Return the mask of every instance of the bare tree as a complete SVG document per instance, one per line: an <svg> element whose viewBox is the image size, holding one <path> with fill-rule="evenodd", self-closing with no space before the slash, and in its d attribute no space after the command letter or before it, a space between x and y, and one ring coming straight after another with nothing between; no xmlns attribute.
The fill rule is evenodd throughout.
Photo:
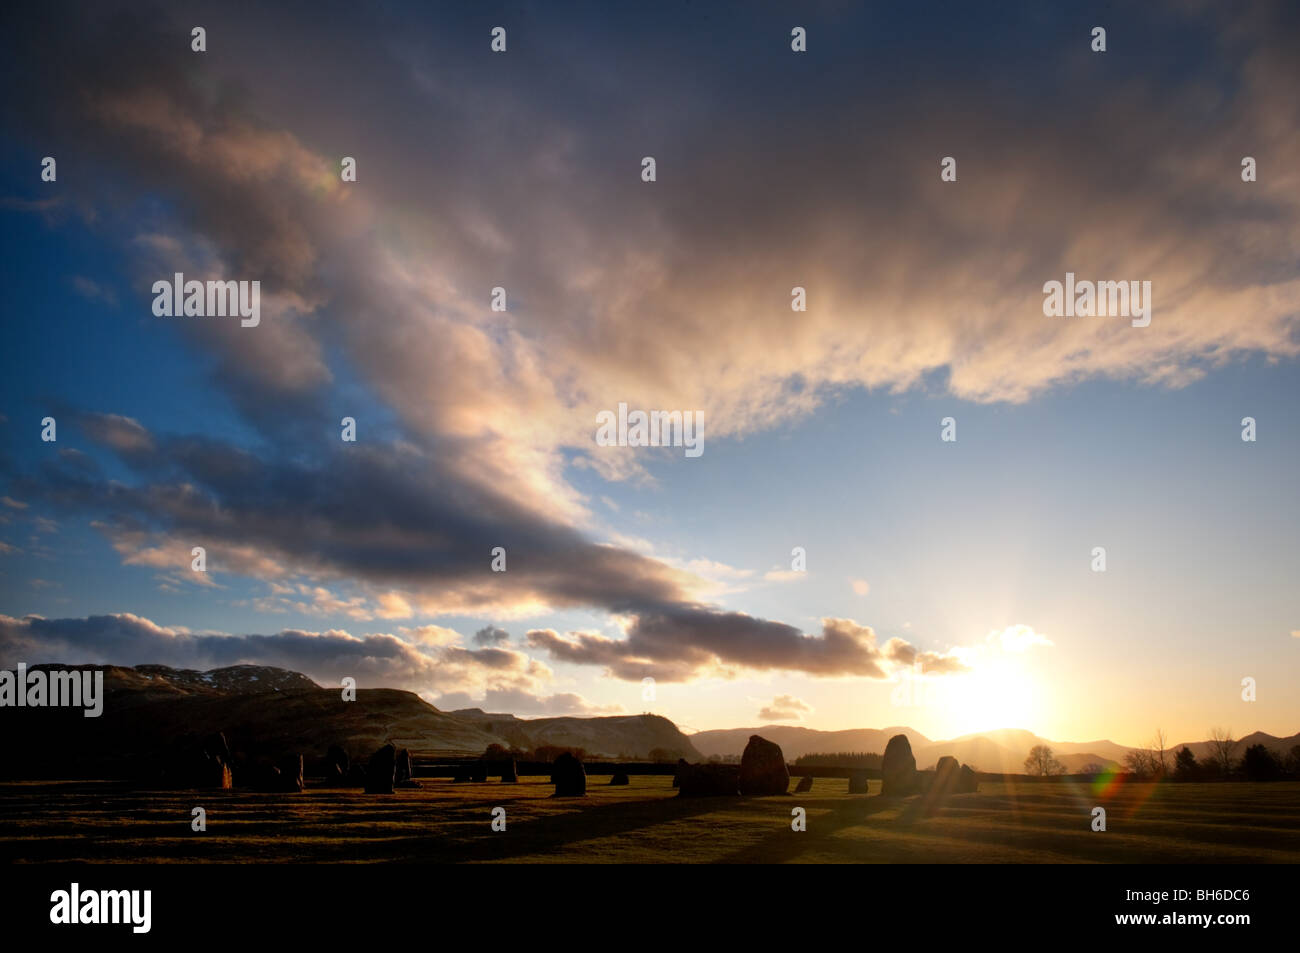
<svg viewBox="0 0 1300 953"><path fill-rule="evenodd" d="M1127 772L1140 779L1144 779L1156 773L1158 769L1158 758L1153 751L1138 748L1130 751L1125 755L1123 763Z"/></svg>
<svg viewBox="0 0 1300 953"><path fill-rule="evenodd" d="M1210 730L1211 756L1211 761L1223 777L1227 778L1231 775L1233 764L1232 752L1235 744L1232 738L1230 729L1216 727Z"/></svg>
<svg viewBox="0 0 1300 953"><path fill-rule="evenodd" d="M1025 773L1031 776L1049 776L1065 774L1065 767L1055 758L1051 748L1045 745L1035 745L1030 751L1024 762Z"/></svg>
<svg viewBox="0 0 1300 953"><path fill-rule="evenodd" d="M1156 773L1161 777L1167 776L1168 767L1166 758L1167 738L1164 729L1157 728L1151 743L1153 757L1153 768L1157 768Z"/></svg>

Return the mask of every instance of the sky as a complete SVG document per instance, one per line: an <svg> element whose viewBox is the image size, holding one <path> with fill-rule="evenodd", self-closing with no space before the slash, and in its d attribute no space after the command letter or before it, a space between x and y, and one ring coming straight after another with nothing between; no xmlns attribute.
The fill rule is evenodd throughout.
<svg viewBox="0 0 1300 953"><path fill-rule="evenodd" d="M1016 727L1056 740L1201 741L1213 726L1285 736L1300 731L1300 419L1300 59L1300 9L1293 4L798 4L280 4L254 9L178 2L5 10L0 162L4 313L0 352L0 663L267 664L303 671L321 683L410 688L437 706L539 715L661 713L688 731L781 722L826 729L907 725L934 739ZM222 315L155 315L153 284L174 276L260 283L260 323ZM598 443L598 415L619 407L701 414L704 452ZM1044 283L1149 280L1151 319L1046 314Z"/></svg>

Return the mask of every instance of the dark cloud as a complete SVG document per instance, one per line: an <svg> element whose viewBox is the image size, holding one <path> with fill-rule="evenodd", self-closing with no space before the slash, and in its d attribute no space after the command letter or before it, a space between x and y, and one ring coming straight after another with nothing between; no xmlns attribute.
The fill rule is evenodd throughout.
<svg viewBox="0 0 1300 953"><path fill-rule="evenodd" d="M360 687L396 687L424 693L453 692L467 687L481 691L519 691L536 695L551 675L547 667L521 653L498 650L469 651L455 646L438 646L423 650L390 634L368 634L360 637L336 630L321 632L286 630L273 634L234 635L191 632L157 625L150 620L129 613L66 619L16 618L0 615L0 665L11 668L18 663L111 664L121 665L160 664L184 668L207 669L242 664L275 666L301 672L327 687L338 686L344 676L355 678Z"/></svg>
<svg viewBox="0 0 1300 953"><path fill-rule="evenodd" d="M918 655L913 647L893 638L884 650L877 647L874 630L848 619L825 618L820 635L807 635L792 626L733 612L690 606L646 610L633 618L624 639L612 639L599 634L576 632L563 636L550 629L528 631L527 645L547 652L556 661L604 666L614 677L633 681L649 676L662 681L680 681L739 668L762 670L797 671L819 676L853 676L876 679L888 678L896 662ZM934 673L965 671L958 659L932 653L920 653L932 659Z"/></svg>
<svg viewBox="0 0 1300 953"><path fill-rule="evenodd" d="M473 641L480 646L499 646L509 641L509 633L502 629L495 626L487 626L476 631L473 637Z"/></svg>

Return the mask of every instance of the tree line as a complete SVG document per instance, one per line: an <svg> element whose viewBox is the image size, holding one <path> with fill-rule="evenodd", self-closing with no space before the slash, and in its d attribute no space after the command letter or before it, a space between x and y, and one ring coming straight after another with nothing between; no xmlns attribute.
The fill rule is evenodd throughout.
<svg viewBox="0 0 1300 953"><path fill-rule="evenodd" d="M1123 772L1139 780L1169 779L1181 781L1230 780L1267 781L1300 778L1300 745L1294 746L1281 758L1262 744L1249 745L1238 759L1234 754L1237 744L1228 729L1216 728L1210 731L1210 748L1199 760L1187 745L1174 752L1167 747L1165 731L1158 729L1146 747L1131 750L1123 759ZM1067 769L1055 756L1049 745L1035 745L1024 762L1025 774L1032 776L1053 776L1065 774ZM1101 764L1089 764L1077 773L1098 774L1105 770Z"/></svg>

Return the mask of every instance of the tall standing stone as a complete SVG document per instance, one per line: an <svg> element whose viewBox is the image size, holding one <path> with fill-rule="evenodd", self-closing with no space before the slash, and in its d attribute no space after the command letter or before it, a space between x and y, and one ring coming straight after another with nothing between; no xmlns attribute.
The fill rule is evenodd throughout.
<svg viewBox="0 0 1300 953"><path fill-rule="evenodd" d="M390 743L380 748L371 756L366 769L365 793L372 794L393 794L394 786L396 764L396 747Z"/></svg>
<svg viewBox="0 0 1300 953"><path fill-rule="evenodd" d="M867 769L852 769L849 775L848 794L867 794L869 787L869 779Z"/></svg>
<svg viewBox="0 0 1300 953"><path fill-rule="evenodd" d="M945 797L958 791L960 778L960 768L957 759L952 756L943 756L937 762L931 787L932 794L937 797Z"/></svg>
<svg viewBox="0 0 1300 953"><path fill-rule="evenodd" d="M304 791L304 779L303 758L301 754L284 755L278 762L278 781L279 791L283 793L295 793Z"/></svg>
<svg viewBox="0 0 1300 953"><path fill-rule="evenodd" d="M396 785L412 780L413 775L411 757L408 749L404 748L397 750L395 758L394 783Z"/></svg>
<svg viewBox="0 0 1300 953"><path fill-rule="evenodd" d="M331 745L327 752L325 762L325 771L327 779L332 783L344 783L350 774L350 760L343 748L337 745Z"/></svg>
<svg viewBox="0 0 1300 953"><path fill-rule="evenodd" d="M676 765L673 777L672 788L679 788L681 778L684 772L689 769L690 765L683 758L679 758Z"/></svg>
<svg viewBox="0 0 1300 953"><path fill-rule="evenodd" d="M789 786L789 773L781 748L776 744L756 735L751 735L742 756L739 775L739 787L741 795L760 796L786 794Z"/></svg>
<svg viewBox="0 0 1300 953"><path fill-rule="evenodd" d="M557 757L553 764L553 777L555 785L554 797L582 797L586 795L586 776L585 769L580 761L571 753L565 752Z"/></svg>
<svg viewBox="0 0 1300 953"><path fill-rule="evenodd" d="M915 759L911 750L910 743L906 735L900 734L892 737L887 744L882 763L882 796L891 797L900 797L916 793L918 789L918 782Z"/></svg>

